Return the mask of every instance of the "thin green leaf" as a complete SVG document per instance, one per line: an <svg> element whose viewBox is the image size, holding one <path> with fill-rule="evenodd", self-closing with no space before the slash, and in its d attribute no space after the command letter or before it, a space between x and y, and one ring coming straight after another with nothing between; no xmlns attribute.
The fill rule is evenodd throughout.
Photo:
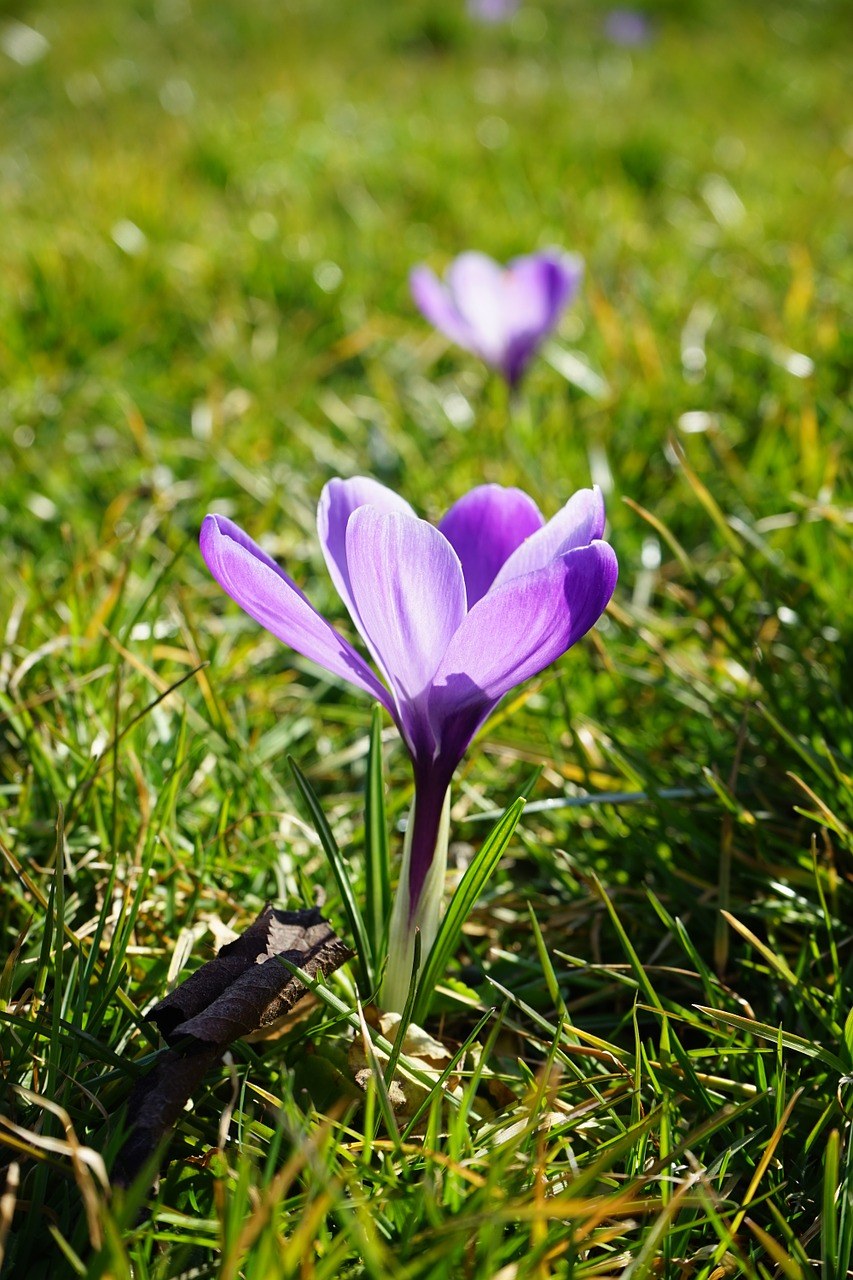
<svg viewBox="0 0 853 1280"><path fill-rule="evenodd" d="M853 1266L853 1143L848 1125L847 1132L844 1171L843 1177L838 1188L838 1236L836 1277L840 1280L848 1276Z"/></svg>
<svg viewBox="0 0 853 1280"><path fill-rule="evenodd" d="M348 870L313 788L292 757L288 756L288 762L297 785L308 809L314 826L332 870L341 896L342 904L356 947L360 992L366 998L371 997L376 987L371 960L371 950L365 923L357 902L349 876Z"/></svg>
<svg viewBox="0 0 853 1280"><path fill-rule="evenodd" d="M733 1029L748 1032L756 1037L776 1044L780 1042L783 1046L807 1057L819 1060L826 1066L842 1075L846 1072L845 1064L834 1054L820 1045L777 1027L762 1023L736 1014L696 1005L698 1011L713 1020Z"/></svg>
<svg viewBox="0 0 853 1280"><path fill-rule="evenodd" d="M775 952L758 938L750 929L729 912L724 910L721 914L731 927L743 937L764 959L770 968L776 972L791 989L796 991L827 1030L834 1037L841 1037L841 1028L795 973L791 969L783 957Z"/></svg>
<svg viewBox="0 0 853 1280"><path fill-rule="evenodd" d="M836 1196L839 1178L840 1142L838 1130L833 1130L829 1135L824 1156L823 1201L821 1220L821 1273L823 1280L838 1280L838 1214L836 1204Z"/></svg>
<svg viewBox="0 0 853 1280"><path fill-rule="evenodd" d="M564 1020L569 1021L565 1003L560 990L556 974L538 921L532 904L528 903L528 914L535 941L537 952L550 998L557 1012Z"/></svg>
<svg viewBox="0 0 853 1280"><path fill-rule="evenodd" d="M397 1148L400 1144L400 1135L388 1089L390 1078L383 1075L372 1041L369 1028L365 1019L360 1000L357 1004L357 1013L365 1054L371 1074L371 1080L368 1086L375 1089L380 1111L388 1133Z"/></svg>
<svg viewBox="0 0 853 1280"><path fill-rule="evenodd" d="M597 877L592 875L592 882L597 893L604 904L619 938L624 951L628 958L634 971L638 984L648 1000L659 1012L663 1013L663 1007L618 916L610 898Z"/></svg>
<svg viewBox="0 0 853 1280"><path fill-rule="evenodd" d="M380 708L375 706L372 715L365 785L365 850L366 924L371 945L374 971L378 971L383 952L390 909L389 848L384 786L381 733L382 729L382 717Z"/></svg>

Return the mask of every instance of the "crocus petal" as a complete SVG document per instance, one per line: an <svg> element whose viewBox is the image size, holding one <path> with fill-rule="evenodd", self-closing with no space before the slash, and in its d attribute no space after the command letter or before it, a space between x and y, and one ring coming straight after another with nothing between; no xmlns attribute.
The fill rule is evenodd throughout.
<svg viewBox="0 0 853 1280"><path fill-rule="evenodd" d="M505 693L549 665L582 637L599 618L614 591L618 571L616 557L610 545L597 540L590 545L570 550L540 569L492 589L467 615L450 643L435 674L428 704L433 734L440 757L457 763L481 723Z"/></svg>
<svg viewBox="0 0 853 1280"><path fill-rule="evenodd" d="M583 489L576 492L559 512L539 530L535 532L510 555L496 576L494 583L495 589L514 579L545 566L558 554L576 547L582 547L601 537L605 523L604 499L597 485L593 489Z"/></svg>
<svg viewBox="0 0 853 1280"><path fill-rule="evenodd" d="M474 488L451 507L438 526L458 555L464 573L469 610L489 590L498 572L511 554L529 537L543 526L543 517L530 497L517 488L505 488L495 483Z"/></svg>
<svg viewBox="0 0 853 1280"><path fill-rule="evenodd" d="M428 267L420 266L410 272L410 290L415 303L425 318L451 340L465 349L479 354L475 336L470 327L460 314L449 290Z"/></svg>
<svg viewBox="0 0 853 1280"><path fill-rule="evenodd" d="M499 23L513 16L520 5L520 0L468 0L467 8L470 16L475 19L487 23Z"/></svg>
<svg viewBox="0 0 853 1280"><path fill-rule="evenodd" d="M574 298L583 275L584 261L579 255L552 250L513 259L508 265L507 270L509 292L513 300L516 319L512 328L520 329L542 325L550 328L556 323L562 310Z"/></svg>
<svg viewBox="0 0 853 1280"><path fill-rule="evenodd" d="M473 349L489 364L500 366L505 349L508 324L505 270L487 255L476 252L466 252L457 257L449 267L446 277L447 285L458 313L469 329L473 338Z"/></svg>
<svg viewBox="0 0 853 1280"><path fill-rule="evenodd" d="M394 715L393 700L364 661L348 642L317 612L291 578L233 522L220 515L208 515L201 526L200 543L202 554L213 576L231 598L253 619L286 644L332 673L374 697Z"/></svg>
<svg viewBox="0 0 853 1280"><path fill-rule="evenodd" d="M353 600L346 552L346 528L352 512L367 503L381 511L399 511L414 517L414 512L407 501L374 479L366 477L354 477L347 479L334 479L325 485L319 500L317 516L318 533L328 570L336 588L361 632L362 626Z"/></svg>
<svg viewBox="0 0 853 1280"><path fill-rule="evenodd" d="M451 639L467 612L463 573L456 554L442 533L425 521L398 512L382 512L371 506L362 506L351 515L347 528L346 550L354 601L371 649L396 695L399 713L412 754L417 760L432 748L422 697Z"/></svg>
<svg viewBox="0 0 853 1280"><path fill-rule="evenodd" d="M652 34L652 28L648 19L642 12L625 8L615 8L607 16L605 27L605 34L613 43L629 47L638 47L648 42Z"/></svg>
<svg viewBox="0 0 853 1280"><path fill-rule="evenodd" d="M502 368L509 382L513 384L519 380L532 355L556 325L563 309L576 292L583 272L582 259L575 255L551 251L515 259L507 267L505 281L505 303L508 325Z"/></svg>

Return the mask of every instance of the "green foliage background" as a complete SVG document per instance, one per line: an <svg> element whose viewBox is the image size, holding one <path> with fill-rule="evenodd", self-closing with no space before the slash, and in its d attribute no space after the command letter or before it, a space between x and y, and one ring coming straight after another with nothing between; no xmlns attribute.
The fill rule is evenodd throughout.
<svg viewBox="0 0 853 1280"><path fill-rule="evenodd" d="M605 40L601 5L528 3L508 25L476 26L457 3L308 0L67 0L3 6L0 279L0 822L2 890L0 1235L10 1276L455 1277L810 1275L843 1278L853 1263L851 954L850 307L849 205L853 187L848 6L838 3L655 3L649 45L629 51ZM315 785L359 882L369 709L239 615L206 575L194 539L207 510L229 513L286 563L316 603L344 625L313 534L316 498L330 475L375 474L433 519L472 485L490 479L527 488L549 515L591 477L604 485L622 580L599 631L500 711L463 768L452 817L460 867L504 805L542 769L518 835L471 923L434 1029L455 1051L495 1005L460 1064L462 1101L436 1088L419 1125L386 1130L373 1087L362 1107L346 1060L347 1024L322 1002L281 1040L240 1048L181 1123L158 1191L110 1201L89 1150L113 1159L130 1086L157 1046L140 1013L270 898L293 906L321 887L340 926L335 887L282 762L291 751ZM407 272L474 246L502 259L553 243L583 254L584 292L513 408L485 369L429 331L408 298ZM393 819L408 803L407 764L389 727L385 735ZM47 38L39 59L20 63L20 21ZM347 1009L354 1003L346 974L332 985Z"/></svg>

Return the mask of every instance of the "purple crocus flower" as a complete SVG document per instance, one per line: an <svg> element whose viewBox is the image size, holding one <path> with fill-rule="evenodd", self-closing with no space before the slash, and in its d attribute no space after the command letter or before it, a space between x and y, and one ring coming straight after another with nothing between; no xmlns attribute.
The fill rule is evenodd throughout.
<svg viewBox="0 0 853 1280"><path fill-rule="evenodd" d="M410 284L413 300L427 319L449 338L500 371L512 389L516 387L537 349L558 323L561 313L577 292L583 270L582 260L576 255L553 249L512 259L505 268L481 252L466 252L454 260L442 282L428 267L420 266L411 271Z"/></svg>
<svg viewBox="0 0 853 1280"><path fill-rule="evenodd" d="M617 576L616 554L602 538L606 518L600 490L579 490L547 524L532 499L518 489L489 484L473 489L449 509L437 528L418 517L404 499L370 478L334 479L324 487L318 507L318 533L331 577L386 683L382 683L362 656L311 604L290 576L227 517L209 514L203 523L200 540L203 557L218 583L249 615L286 644L379 701L394 719L412 758L415 786L400 886L392 920L389 971L384 992L385 1008L397 1008L407 991L415 926L421 928L425 956L436 933L443 867L435 863L446 854L446 799L451 778L473 737L504 694L561 656L595 624L612 596ZM405 939L404 955L395 954L394 937Z"/></svg>
<svg viewBox="0 0 853 1280"><path fill-rule="evenodd" d="M520 7L520 0L468 0L467 9L470 17L480 21L492 24L503 22L512 17Z"/></svg>
<svg viewBox="0 0 853 1280"><path fill-rule="evenodd" d="M608 39L614 43L627 47L639 47L649 42L652 33L649 21L645 14L638 10L627 8L614 8L608 13L605 24L605 33Z"/></svg>

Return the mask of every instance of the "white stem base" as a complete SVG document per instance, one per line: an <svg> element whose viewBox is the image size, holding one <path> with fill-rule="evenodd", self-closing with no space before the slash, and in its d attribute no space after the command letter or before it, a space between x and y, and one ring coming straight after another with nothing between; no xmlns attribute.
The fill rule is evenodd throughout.
<svg viewBox="0 0 853 1280"><path fill-rule="evenodd" d="M379 1002L384 1012L403 1012L411 981L415 946L415 931L420 930L422 969L438 931L446 870L449 838L450 794L448 787L442 808L434 855L415 909L411 911L409 888L412 836L415 817L415 801L410 810L404 841L400 879L392 910L388 941L388 957Z"/></svg>

